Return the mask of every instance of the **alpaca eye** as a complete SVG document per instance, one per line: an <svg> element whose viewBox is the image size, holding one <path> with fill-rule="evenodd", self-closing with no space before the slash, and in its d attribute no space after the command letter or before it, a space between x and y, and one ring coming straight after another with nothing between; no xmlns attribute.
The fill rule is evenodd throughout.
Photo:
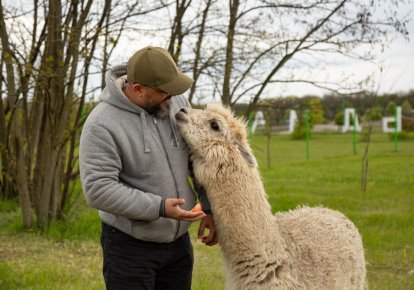
<svg viewBox="0 0 414 290"><path fill-rule="evenodd" d="M217 122L213 121L210 123L211 128L216 131L219 131L220 128Z"/></svg>

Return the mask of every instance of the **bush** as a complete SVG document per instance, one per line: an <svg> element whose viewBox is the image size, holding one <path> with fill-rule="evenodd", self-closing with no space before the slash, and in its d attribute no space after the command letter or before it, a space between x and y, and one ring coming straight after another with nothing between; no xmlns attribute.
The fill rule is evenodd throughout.
<svg viewBox="0 0 414 290"><path fill-rule="evenodd" d="M344 125L344 113L342 112L338 112L335 116L335 117L334 121L335 125L342 126Z"/></svg>
<svg viewBox="0 0 414 290"><path fill-rule="evenodd" d="M383 116L382 115L382 108L378 106L375 107L367 109L365 115L365 119L369 121L376 121L381 120Z"/></svg>
<svg viewBox="0 0 414 290"><path fill-rule="evenodd" d="M409 132L414 132L414 117L408 117L402 116L402 129Z"/></svg>
<svg viewBox="0 0 414 290"><path fill-rule="evenodd" d="M394 116L395 114L395 112L397 105L394 101L390 101L387 105L386 109L385 110L386 115L389 116Z"/></svg>
<svg viewBox="0 0 414 290"><path fill-rule="evenodd" d="M301 126L299 125L297 126L296 126L293 132L290 136L291 139L294 140L301 140L306 139L306 127L305 125Z"/></svg>
<svg viewBox="0 0 414 290"><path fill-rule="evenodd" d="M344 124L344 112L338 112L335 117L334 123L336 124L334 125L343 126ZM350 117L350 125L352 126L354 123L354 118L353 113ZM361 123L361 118L360 118L357 113L358 122Z"/></svg>
<svg viewBox="0 0 414 290"><path fill-rule="evenodd" d="M402 103L401 108L402 106L402 114L409 116L413 116L412 112L412 108L411 103L407 100L406 100Z"/></svg>
<svg viewBox="0 0 414 290"><path fill-rule="evenodd" d="M303 111L298 113L298 117L296 125L293 132L290 136L291 139L294 140L301 140L306 139L306 128L305 111L304 113ZM312 128L312 126L313 125L309 124L310 128Z"/></svg>
<svg viewBox="0 0 414 290"><path fill-rule="evenodd" d="M404 141L414 139L414 136L409 133L410 132L404 131L402 131L398 133L398 140L400 141ZM395 134L393 133L389 133L388 136L390 141L394 141L395 137Z"/></svg>

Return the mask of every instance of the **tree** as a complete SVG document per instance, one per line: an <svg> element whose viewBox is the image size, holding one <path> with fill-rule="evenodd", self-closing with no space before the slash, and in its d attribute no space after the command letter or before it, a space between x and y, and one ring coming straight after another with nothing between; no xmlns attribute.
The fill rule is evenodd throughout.
<svg viewBox="0 0 414 290"><path fill-rule="evenodd" d="M212 65L212 59L215 55L215 52L213 50L212 56L205 58L205 61L203 61L202 56L202 49L204 38L206 31L207 19L210 9L212 5L215 1L211 0L205 0L205 6L202 12L201 21L199 27L194 53L194 60L192 69L193 73L194 84L190 89L189 98L189 102L193 104L193 100L198 82L201 75L208 67Z"/></svg>
<svg viewBox="0 0 414 290"><path fill-rule="evenodd" d="M95 1L91 0L83 1L42 1L34 0L30 8L27 3L21 7L14 3L8 3L7 7L2 4L0 10L0 33L2 52L1 67L6 76L4 81L6 88L2 92L0 103L1 133L0 137L1 171L0 187L2 197L12 197L19 194L24 226L29 228L35 224L41 229L46 229L52 219L63 218L63 211L70 195L70 184L78 175L76 150L86 95L88 94L88 82L91 68L95 62L106 64L112 49L116 43L111 41L113 35L118 36L123 32L124 25L130 17L144 14L164 6L147 5L145 11L137 2L121 1L114 3L110 0ZM102 45L104 60L98 58L98 48Z"/></svg>
<svg viewBox="0 0 414 290"><path fill-rule="evenodd" d="M168 50L172 56L175 61L177 62L180 55L184 37L188 32L183 30L183 20L184 16L192 1L193 0L176 0L175 5L176 3L176 8L174 20L172 25L171 30L170 42L168 46Z"/></svg>
<svg viewBox="0 0 414 290"><path fill-rule="evenodd" d="M407 100L406 100L402 103L401 108L402 106L402 114L408 116L412 115L412 107L409 101Z"/></svg>
<svg viewBox="0 0 414 290"><path fill-rule="evenodd" d="M214 49L207 53L204 45L206 32L209 28L208 21L209 14L212 6L217 0L205 0L201 1L185 0L175 0L175 13L173 16L168 47L168 50L178 65L186 72L191 73L194 80L188 98L190 103L193 103L193 99L195 95L199 79L208 68L214 64L212 60L216 53ZM185 50L188 45L189 51Z"/></svg>
<svg viewBox="0 0 414 290"><path fill-rule="evenodd" d="M381 43L385 43L387 34L392 30L396 30L404 36L408 35L405 26L407 19L399 19L393 14L398 4L396 1L363 1L340 0L333 1L319 0L303 2L244 1L238 0L229 1L227 23L226 39L224 69L216 71L223 75L221 98L223 104L232 105L244 98L250 101L250 105L247 116L263 95L270 84L277 83L281 84L285 83L302 82L329 89L338 92L343 89L359 89L355 84L348 86L343 85L339 82L330 82L318 79L313 76L302 77L283 72L290 62L304 62L311 66L316 65L308 55L316 55L320 58L336 55L343 57L357 58L363 61L373 58L369 51L369 47ZM390 16L388 15L383 19L376 19L373 12L384 5L388 5ZM364 54L357 54L355 48L364 46L367 48Z"/></svg>
<svg viewBox="0 0 414 290"><path fill-rule="evenodd" d="M373 121L378 121L382 119L382 113L383 109L382 108L378 106L373 106L375 107L370 108L365 111L365 115L364 115L366 120Z"/></svg>
<svg viewBox="0 0 414 290"><path fill-rule="evenodd" d="M306 108L305 110L301 109L301 110L297 112L297 119L296 124L294 130L290 136L290 139L295 140L302 140L306 138Z"/></svg>
<svg viewBox="0 0 414 290"><path fill-rule="evenodd" d="M394 116L397 105L394 101L390 101L387 105L386 109L385 110L385 115L388 116Z"/></svg>
<svg viewBox="0 0 414 290"><path fill-rule="evenodd" d="M335 125L342 126L344 125L344 113L345 112L342 111L338 112L335 116L334 121ZM352 120L353 123L353 118L351 118Z"/></svg>
<svg viewBox="0 0 414 290"><path fill-rule="evenodd" d="M321 99L317 98L313 98L309 101L310 113L310 120L311 126L312 126L316 124L322 124L324 120L323 115L324 117L324 109L322 104Z"/></svg>
<svg viewBox="0 0 414 290"><path fill-rule="evenodd" d="M172 2L160 1L167 10L149 20L146 29L161 39L159 43L166 43L167 47L182 70L192 75L195 81L189 95L190 103L205 96L218 97L223 104L233 106L239 102L250 102L247 114L258 104L260 98L271 95L271 88L277 85L300 82L327 89L337 94L354 93L365 89L365 84L337 78L332 80L325 76L307 75L303 73L296 74L296 67L317 67L323 70L324 64L344 57L366 61L372 60L372 48L376 45L386 45L388 35L395 30L407 38L406 24L408 19L395 13L400 1L391 0L373 1L339 0L332 1L324 0L297 1L233 0L224 3L219 1L207 0L177 0ZM388 8L385 13L374 13L384 7ZM138 38L145 33L135 29ZM331 119L336 114L329 112ZM167 25L164 19L169 20Z"/></svg>

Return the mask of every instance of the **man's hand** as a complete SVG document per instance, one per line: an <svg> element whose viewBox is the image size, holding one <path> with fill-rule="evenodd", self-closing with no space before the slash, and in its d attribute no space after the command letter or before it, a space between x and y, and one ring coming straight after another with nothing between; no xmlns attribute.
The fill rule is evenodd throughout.
<svg viewBox="0 0 414 290"><path fill-rule="evenodd" d="M201 220L198 232L198 236L202 241L205 245L210 246L216 245L218 241L217 238L217 234L215 225L213 217L213 216L214 215L208 214ZM206 227L208 230L209 228L209 232L207 236L204 236Z"/></svg>
<svg viewBox="0 0 414 290"><path fill-rule="evenodd" d="M192 221L197 221L207 216L204 212L195 212L183 210L183 209L179 206L184 204L186 200L182 199L169 198L165 200L165 216L168 218L177 219L175 220Z"/></svg>

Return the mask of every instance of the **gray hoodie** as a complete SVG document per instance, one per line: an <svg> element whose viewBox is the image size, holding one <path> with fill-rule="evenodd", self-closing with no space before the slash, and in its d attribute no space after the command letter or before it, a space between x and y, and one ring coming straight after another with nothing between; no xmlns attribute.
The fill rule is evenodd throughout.
<svg viewBox="0 0 414 290"><path fill-rule="evenodd" d="M101 95L101 102L92 111L85 122L81 136L79 162L82 185L84 194L89 205L98 209L102 221L140 240L159 242L170 242L175 240L187 231L191 223L160 217L160 207L162 199L171 198L185 198L185 204L181 207L186 210L191 210L196 201L196 195L189 183L189 167L188 150L178 131L174 115L180 108L190 106L186 98L182 96L177 96L170 99L171 105L170 116L162 119L158 119L133 103L123 94L122 89L125 82L126 66L123 64L112 68L106 75L106 86ZM209 205L204 193L200 197L204 209L209 209Z"/></svg>

